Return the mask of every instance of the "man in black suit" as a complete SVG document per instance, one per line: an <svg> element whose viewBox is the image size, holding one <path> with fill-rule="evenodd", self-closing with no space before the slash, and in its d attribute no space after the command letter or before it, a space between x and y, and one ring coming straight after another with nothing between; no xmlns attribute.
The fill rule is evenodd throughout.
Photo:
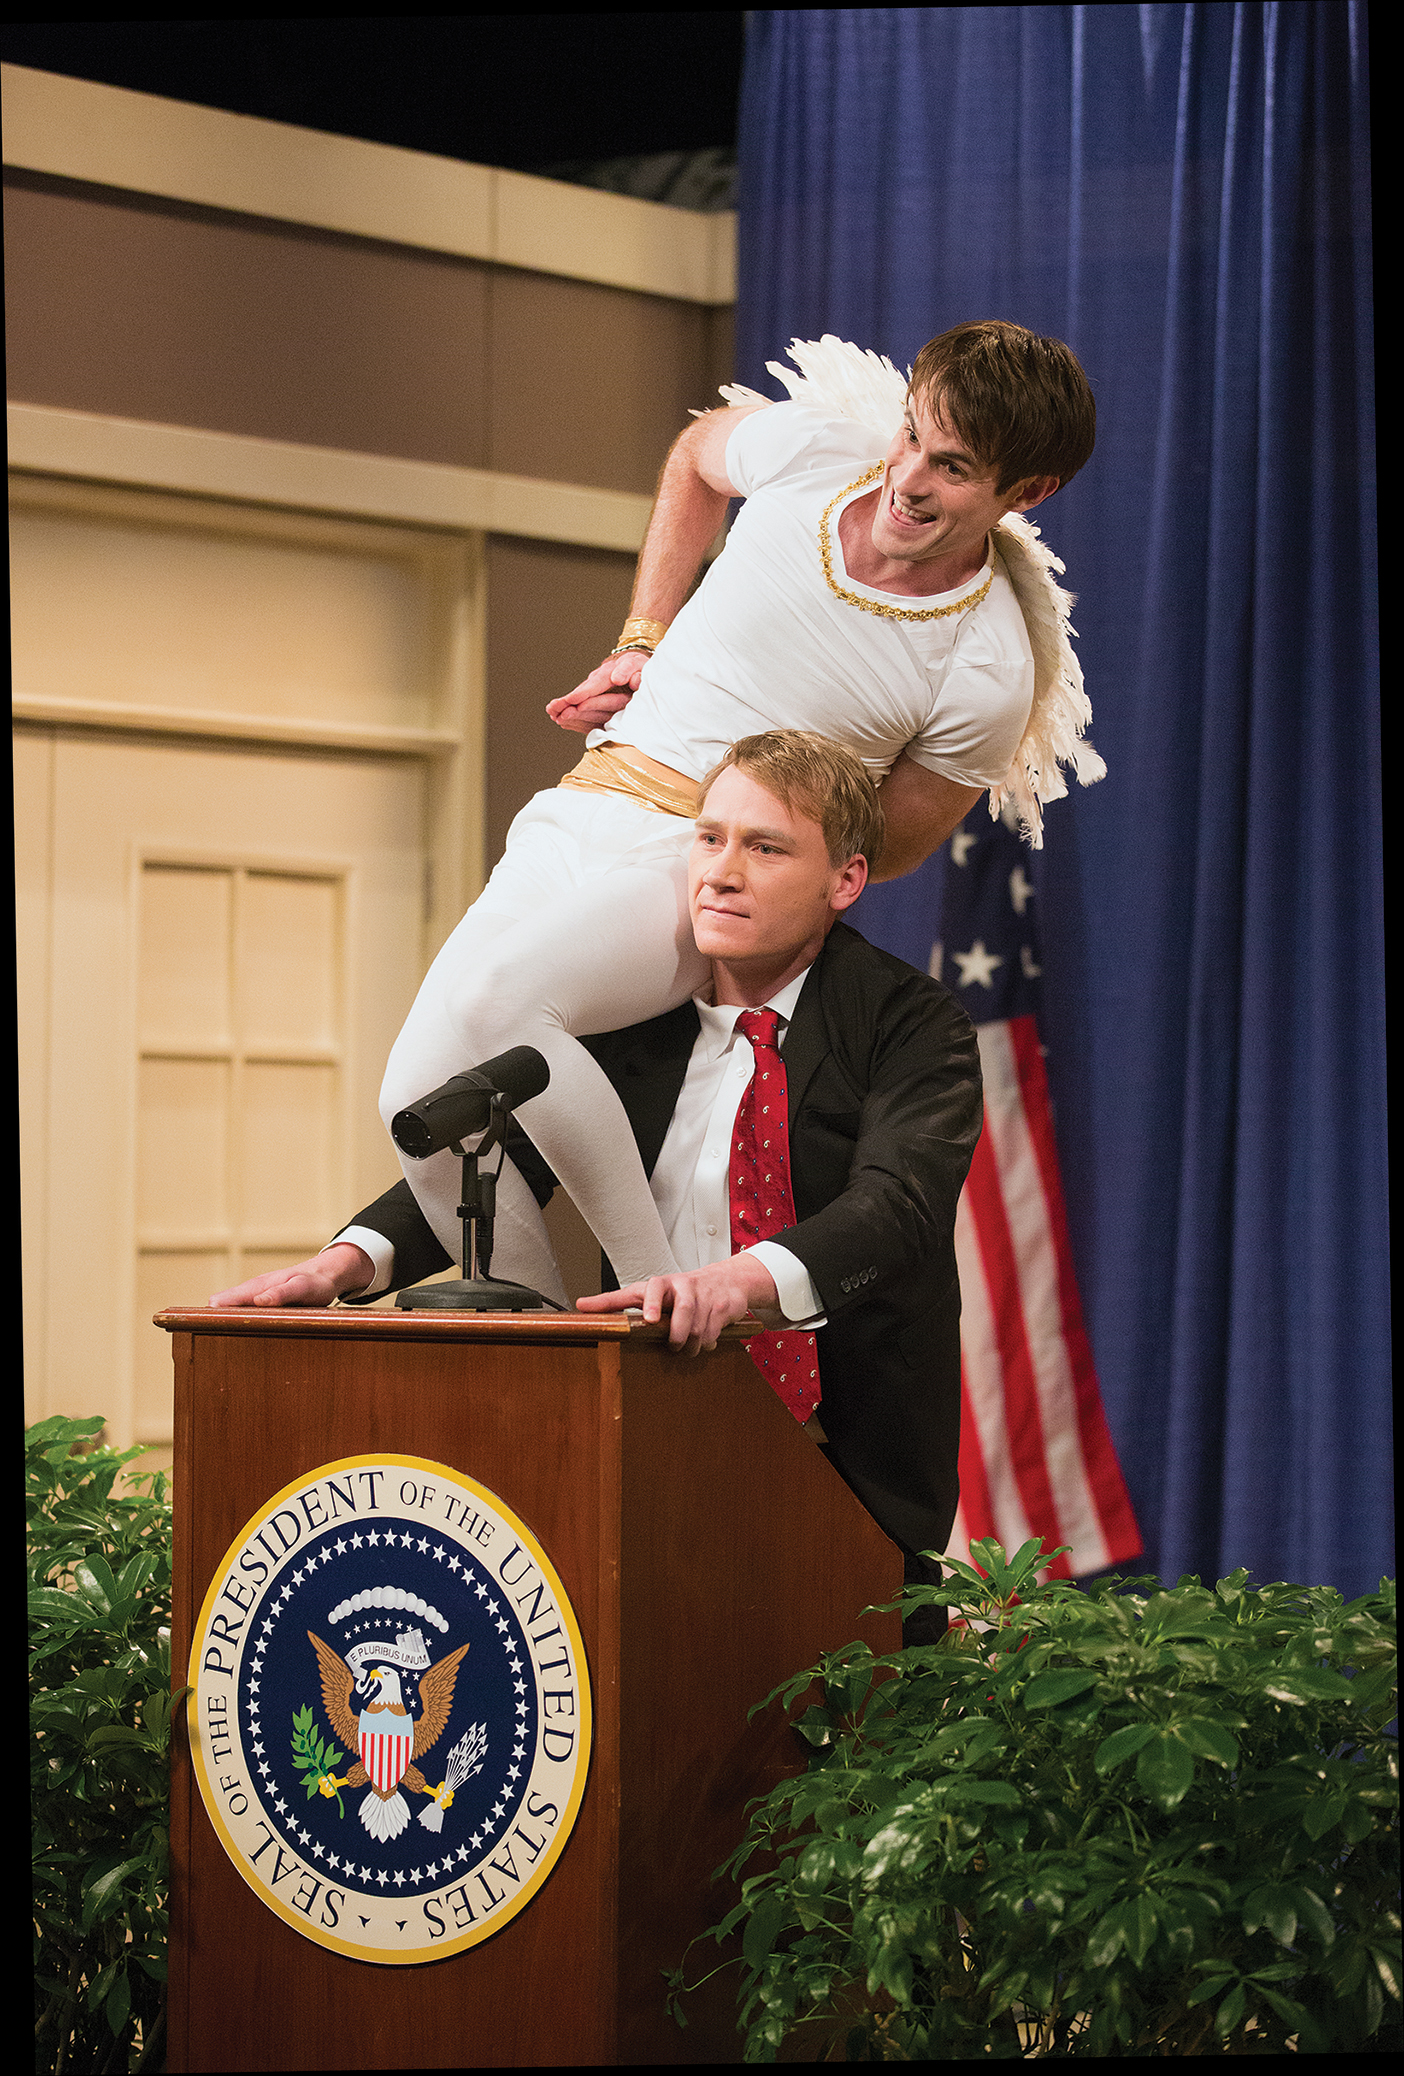
<svg viewBox="0 0 1404 2076"><path fill-rule="evenodd" d="M676 1257L698 1265L580 1301L582 1310L641 1309L647 1321L668 1320L671 1343L685 1354L713 1345L722 1326L753 1314L766 1329L814 1329L823 1409L811 1424L833 1463L903 1554L909 1581L935 1576L919 1553L944 1547L956 1511L960 1389L959 1294L953 1240L956 1205L981 1127L982 1103L976 1036L962 1009L940 984L870 945L838 919L860 894L881 846L880 797L856 756L820 738L782 731L737 743L704 786L689 879L694 933L713 970L712 1001L696 1000L648 1023L588 1040L628 1112ZM315 1304L368 1298L432 1275L450 1262L403 1181L369 1208L318 1258L220 1294L215 1304ZM756 1060L738 1019L768 1004L776 1013L787 1097L793 1222L739 1248L732 1129ZM944 1626L938 1612L908 1631L908 1641ZM808 1405L786 1397L799 1418Z"/></svg>

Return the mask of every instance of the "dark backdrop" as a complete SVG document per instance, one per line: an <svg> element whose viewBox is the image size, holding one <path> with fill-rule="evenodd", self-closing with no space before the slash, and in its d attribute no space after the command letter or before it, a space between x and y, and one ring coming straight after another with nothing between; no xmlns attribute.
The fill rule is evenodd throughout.
<svg viewBox="0 0 1404 2076"><path fill-rule="evenodd" d="M1155 1568L1217 1577L1234 1566L1360 1593L1392 1567L1386 1248L1385 1136L1365 8L1324 4L776 10L750 16L739 145L741 236L738 377L778 394L762 367L792 337L832 331L908 362L926 337L971 316L1005 316L1069 341L1085 363L1099 403L1099 449L1085 472L1034 516L1067 563L1105 782L1052 808L1037 877L1043 905L1047 1042L1077 1261L1109 1417ZM939 868L866 898L859 925L923 965L936 930Z"/></svg>
<svg viewBox="0 0 1404 2076"><path fill-rule="evenodd" d="M485 164L531 170L570 160L689 151L734 145L744 12L680 10L388 17L16 22L0 25L0 59L248 115Z"/></svg>

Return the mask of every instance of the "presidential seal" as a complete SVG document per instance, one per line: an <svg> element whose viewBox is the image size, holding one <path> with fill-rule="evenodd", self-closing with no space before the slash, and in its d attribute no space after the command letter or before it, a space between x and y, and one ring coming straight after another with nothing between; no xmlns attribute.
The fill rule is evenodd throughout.
<svg viewBox="0 0 1404 2076"><path fill-rule="evenodd" d="M374 1455L329 1462L274 1495L235 1539L212 1580L198 1619L190 1663L189 1736L203 1802L231 1860L267 1906L303 1936L350 1956L387 1964L426 1963L490 1937L531 1901L565 1846L583 1796L591 1742L590 1684L578 1625L553 1567L527 1528L489 1490L449 1467L414 1457Z"/></svg>

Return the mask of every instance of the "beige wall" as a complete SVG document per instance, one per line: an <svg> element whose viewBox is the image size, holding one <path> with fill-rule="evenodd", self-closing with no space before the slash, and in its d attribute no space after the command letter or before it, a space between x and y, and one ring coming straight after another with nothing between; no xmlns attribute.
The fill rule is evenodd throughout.
<svg viewBox="0 0 1404 2076"><path fill-rule="evenodd" d="M257 531L260 496L272 506L408 526L406 553L428 535L463 556L452 667L467 690L431 745L414 697L387 690L386 756L427 758L419 840L434 874L468 884L499 854L511 816L536 787L553 784L582 747L545 720L544 701L569 688L609 647L627 608L634 556L612 543L638 536L618 494L649 495L670 440L730 375L731 316L715 220L237 118L7 69L5 233L7 386L11 403L35 407L10 458L30 504L93 476L96 521L116 522L112 499L184 492L235 499L209 526ZM177 708L208 705L212 734L248 737L249 771L337 752L344 719L276 712L276 669L246 696L177 681L183 667L115 672L112 644L94 639L72 685L25 666L25 768L66 771L87 740L105 757L183 755ZM140 1340L152 1293L143 1285L122 1298L137 1337L135 1355L100 1356L90 1391L38 1380L31 1412L106 1410L116 1439L158 1434ZM147 854L187 869L189 797L163 839L155 784L135 836L114 825L112 888ZM47 1007L29 1019L46 1062L71 1048L54 981L55 948L30 930L21 949ZM37 842L24 879L34 915L70 912L56 841ZM542 537L471 531L490 520L445 518L444 501L490 498L500 475L514 523L530 527L539 501ZM571 1210L551 1213L572 1288L593 1287L595 1252ZM172 454L170 426L227 439L146 473L115 455ZM389 462L419 467L380 503L356 504L355 484L382 482ZM56 1185L29 1154L27 1184L41 1226ZM45 607L61 619L62 558L45 559ZM56 1240L43 1269L57 1291L73 1266ZM552 495L566 485L615 495L615 507L573 498ZM235 471L238 486L190 479L205 468ZM213 764L240 790L234 749ZM286 487L336 479L336 497ZM476 230L458 201L487 198ZM82 1373L84 1352L74 1343L65 1375ZM434 477L434 470L488 472L483 479ZM29 1146L44 1145L48 1128L32 1118ZM290 824L289 855L300 855L305 832ZM425 957L447 926L431 918ZM244 855L232 827L219 852ZM127 1363L125 1398L107 1381ZM120 1216L134 1233L135 1201Z"/></svg>
<svg viewBox="0 0 1404 2076"><path fill-rule="evenodd" d="M10 171L5 186L7 394L14 400L651 494L662 457L692 407L705 406L730 374L729 313L688 302L56 180Z"/></svg>
<svg viewBox="0 0 1404 2076"><path fill-rule="evenodd" d="M511 268L23 173L7 172L5 190L7 395L17 402L494 471L615 490L651 493L662 458L692 409L707 405L730 374L731 310ZM567 544L515 541L488 556L488 743L522 740L531 783L553 783L575 746L541 718L545 700L569 688L609 644L626 610L633 559ZM487 806L490 843L504 831L507 802L493 794Z"/></svg>
<svg viewBox="0 0 1404 2076"><path fill-rule="evenodd" d="M493 690L487 715L485 848L488 858L500 856L513 814L534 791L554 785L579 757L583 739L553 726L543 709L551 688L566 689L585 659L597 660L612 644L627 611L634 567L633 557L585 547L496 536L489 541L487 559L487 679Z"/></svg>

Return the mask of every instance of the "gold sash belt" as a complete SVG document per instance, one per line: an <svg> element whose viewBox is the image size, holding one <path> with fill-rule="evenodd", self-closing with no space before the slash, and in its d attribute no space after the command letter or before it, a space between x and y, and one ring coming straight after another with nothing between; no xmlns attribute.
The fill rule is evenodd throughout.
<svg viewBox="0 0 1404 2076"><path fill-rule="evenodd" d="M563 786L583 790L621 795L650 810L694 820L698 811L697 788L683 783L670 784L630 764L610 746L587 750L580 763L558 782Z"/></svg>

